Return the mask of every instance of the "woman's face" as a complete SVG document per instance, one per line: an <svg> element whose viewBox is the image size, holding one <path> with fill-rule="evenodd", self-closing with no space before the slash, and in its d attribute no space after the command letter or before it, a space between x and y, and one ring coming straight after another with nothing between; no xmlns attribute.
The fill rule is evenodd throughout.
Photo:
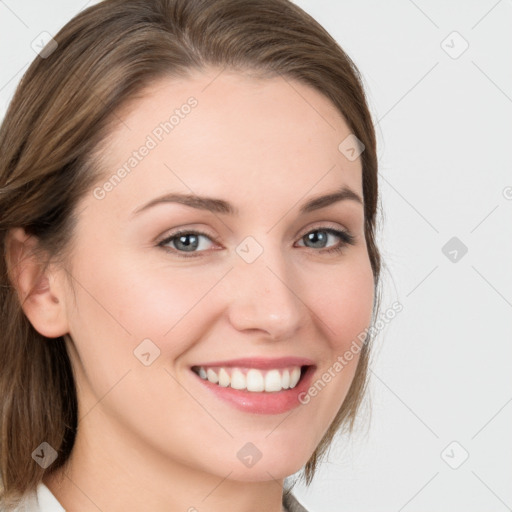
<svg viewBox="0 0 512 512"><path fill-rule="evenodd" d="M292 475L306 463L342 404L354 376L358 355L340 366L340 359L370 323L374 296L374 283L364 232L363 196L361 159L341 144L352 132L332 104L318 92L298 82L281 78L260 80L239 74L213 70L182 80L166 79L155 84L125 113L101 155L104 176L78 206L78 220L69 270L73 287L65 300L79 400L79 435L112 456L106 460L136 460L139 456L169 467L181 466L236 480L265 480ZM303 365L309 368L294 389L284 389L297 373ZM206 197L185 204L172 200L171 194ZM326 371L328 375L313 397L306 392ZM336 200L312 200L338 193L344 189L354 192ZM347 232L354 238L351 245L332 230Z"/></svg>

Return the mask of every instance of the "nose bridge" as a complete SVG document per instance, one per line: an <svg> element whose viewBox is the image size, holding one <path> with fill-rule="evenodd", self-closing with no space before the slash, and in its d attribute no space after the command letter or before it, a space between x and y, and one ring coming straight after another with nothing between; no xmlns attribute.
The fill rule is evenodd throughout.
<svg viewBox="0 0 512 512"><path fill-rule="evenodd" d="M239 330L250 329L258 329L266 331L273 339L290 337L298 329L303 318L306 307L299 297L300 291L294 289L293 282L293 268L286 260L285 255L280 248L262 245L249 237L237 247L237 254L234 259L234 267L231 278L234 282L234 297L230 304L230 318L233 325Z"/></svg>

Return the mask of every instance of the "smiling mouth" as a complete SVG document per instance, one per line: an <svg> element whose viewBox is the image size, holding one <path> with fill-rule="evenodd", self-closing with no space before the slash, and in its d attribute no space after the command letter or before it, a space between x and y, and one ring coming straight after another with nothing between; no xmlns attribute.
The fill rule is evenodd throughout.
<svg viewBox="0 0 512 512"><path fill-rule="evenodd" d="M290 367L278 368L261 369L245 367L231 367L213 366L209 367L201 366L192 366L191 370L202 379L221 387L230 387L237 390L246 391L257 393L266 392L278 392L295 388L303 377L310 365L299 366L295 365Z"/></svg>

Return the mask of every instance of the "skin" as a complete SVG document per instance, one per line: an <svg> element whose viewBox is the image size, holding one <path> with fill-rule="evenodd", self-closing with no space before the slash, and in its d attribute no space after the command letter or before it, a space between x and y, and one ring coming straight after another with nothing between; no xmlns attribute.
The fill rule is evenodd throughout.
<svg viewBox="0 0 512 512"><path fill-rule="evenodd" d="M188 368L200 362L256 356L267 357L298 356L314 359L317 369L313 382L345 352L357 335L370 325L374 293L374 282L365 241L363 205L349 199L301 216L298 208L309 199L349 187L363 198L361 158L349 162L337 147L352 132L329 100L305 84L280 78L260 79L245 74L211 69L182 80L166 79L153 84L144 95L118 116L123 120L111 134L102 162L106 177L97 183L100 187L145 141L154 128L193 95L199 104L101 201L90 192L80 201L78 221L67 270L53 265L43 276L37 277L37 261L23 255L36 242L20 229L13 231L13 252L22 262L17 283L29 321L47 337L66 336L76 378L79 403L79 427L73 452L66 467L44 481L66 510L239 511L281 511L283 479L299 470L308 460L337 413L347 393L357 365L358 355L312 400L288 413L273 415L247 414L214 397ZM132 211L166 192L192 193L225 199L241 210L238 216L207 212L175 203L163 203L132 217ZM213 236L201 238L198 258L181 258L156 245L176 227L206 231ZM331 255L303 239L306 234L326 226L350 231L356 242ZM160 349L160 356L148 367L134 357L134 349L147 337ZM263 248L263 254L249 265L234 250L249 235ZM249 469L235 455L249 441L262 452L262 459ZM323 247L332 248L341 242L332 234ZM178 251L180 246L169 243L168 248Z"/></svg>

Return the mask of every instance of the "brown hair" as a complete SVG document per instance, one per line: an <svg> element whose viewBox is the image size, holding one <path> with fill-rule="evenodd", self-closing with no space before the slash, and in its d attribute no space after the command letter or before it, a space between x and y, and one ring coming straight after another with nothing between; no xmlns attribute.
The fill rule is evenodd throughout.
<svg viewBox="0 0 512 512"><path fill-rule="evenodd" d="M54 471L65 463L72 450L77 423L77 401L72 369L63 337L50 339L38 333L25 316L11 277L13 263L8 260L7 235L12 228L22 227L38 241L37 251L43 266L52 261L65 261L76 221L76 203L102 175L95 158L120 109L158 78L182 76L209 66L260 72L263 76L295 79L318 90L333 102L365 149L361 155L366 240L377 292L380 272L380 255L375 242L375 232L378 197L377 162L375 134L360 75L355 65L334 40L314 19L288 0L106 0L81 12L60 30L54 38L56 43L35 59L21 80L0 129L0 242L4 257L0 259L0 353L0 475L3 487L0 496L5 505L37 486L45 472ZM304 469L306 485L310 485L317 465L338 430L345 426L350 432L366 388L371 335L362 346L356 373L343 405ZM44 440L59 452L56 461L45 470L35 463L31 454ZM381 296L375 293L374 320Z"/></svg>

